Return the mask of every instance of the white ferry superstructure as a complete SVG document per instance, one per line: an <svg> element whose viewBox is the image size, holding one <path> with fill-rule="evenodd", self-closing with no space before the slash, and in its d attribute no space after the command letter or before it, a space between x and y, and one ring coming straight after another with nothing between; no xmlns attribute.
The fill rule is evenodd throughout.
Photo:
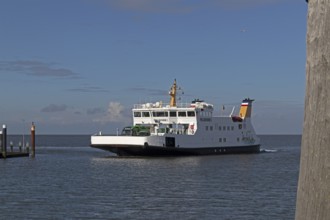
<svg viewBox="0 0 330 220"><path fill-rule="evenodd" d="M212 105L201 100L196 99L189 104L176 104L177 85L175 80L169 93L171 97L169 105L161 102L140 104L135 105L132 110L133 116L133 125L123 129L121 134L113 135L102 135L101 133L91 136L91 146L97 148L109 151L121 156L174 156L197 155L212 155L242 153L256 153L260 152L260 141L255 132L251 122L252 104L253 100L248 98L243 100L241 104L239 115L213 116L214 109Z"/></svg>

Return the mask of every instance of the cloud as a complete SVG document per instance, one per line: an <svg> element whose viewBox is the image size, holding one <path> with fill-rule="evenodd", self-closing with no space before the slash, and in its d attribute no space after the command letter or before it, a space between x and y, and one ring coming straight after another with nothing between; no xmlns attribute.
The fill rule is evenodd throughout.
<svg viewBox="0 0 330 220"><path fill-rule="evenodd" d="M257 100L255 104L257 104L259 108L276 108L285 109L289 107L290 108L303 108L304 106L304 104L299 102L294 101L282 100Z"/></svg>
<svg viewBox="0 0 330 220"><path fill-rule="evenodd" d="M110 102L108 107L107 114L108 112L107 117L110 122L117 122L123 120L124 106L118 102Z"/></svg>
<svg viewBox="0 0 330 220"><path fill-rule="evenodd" d="M41 112L47 113L60 112L66 111L68 108L68 106L64 104L59 105L53 104L49 104L51 105L44 107L45 108L41 109Z"/></svg>
<svg viewBox="0 0 330 220"><path fill-rule="evenodd" d="M123 10L138 11L142 12L163 13L188 13L206 8L213 8L238 9L242 8L259 6L271 4L283 1L284 0L202 0L198 1L184 0L103 0L106 2L112 7Z"/></svg>
<svg viewBox="0 0 330 220"><path fill-rule="evenodd" d="M89 109L87 111L88 116L89 115L93 115L103 113L106 111L102 108L98 107L95 108Z"/></svg>
<svg viewBox="0 0 330 220"><path fill-rule="evenodd" d="M117 102L110 102L104 116L93 120L95 122L102 123L102 124L110 122L117 122L124 123L126 124L131 117L131 114L129 117L125 108L121 103ZM94 111L103 111L103 110L95 108Z"/></svg>
<svg viewBox="0 0 330 220"><path fill-rule="evenodd" d="M106 93L110 91L105 89L104 89L100 87L96 86L95 86L84 85L79 88L74 88L66 90L68 91L73 92L77 92L94 93Z"/></svg>
<svg viewBox="0 0 330 220"><path fill-rule="evenodd" d="M31 60L19 60L15 61L0 61L0 71L7 72L13 72L27 75L31 76L42 77L53 77L57 78L76 79L80 78L78 74L69 69L63 68L56 68L54 63L47 63L39 61Z"/></svg>
<svg viewBox="0 0 330 220"><path fill-rule="evenodd" d="M106 0L110 5L110 6L121 9L134 11L153 12L178 13L188 13L195 9L194 8L194 3L188 2L189 1L177 0Z"/></svg>
<svg viewBox="0 0 330 220"><path fill-rule="evenodd" d="M208 0L208 1L210 4L211 5L222 8L231 9L237 9L253 7L259 6L268 5L284 1L285 0Z"/></svg>
<svg viewBox="0 0 330 220"><path fill-rule="evenodd" d="M148 95L157 96L166 96L168 93L169 92L165 90L155 89L139 88L130 88L129 90L135 93L136 92L140 92Z"/></svg>
<svg viewBox="0 0 330 220"><path fill-rule="evenodd" d="M253 120L257 133L268 134L301 134L302 130L303 121L304 113L304 104L302 103L292 101L280 100L261 100L254 103L254 108L252 112L253 116Z"/></svg>

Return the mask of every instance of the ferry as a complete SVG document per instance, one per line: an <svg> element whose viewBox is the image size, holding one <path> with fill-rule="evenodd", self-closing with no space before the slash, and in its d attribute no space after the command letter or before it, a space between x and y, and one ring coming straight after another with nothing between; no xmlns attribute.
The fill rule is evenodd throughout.
<svg viewBox="0 0 330 220"><path fill-rule="evenodd" d="M91 136L91 147L109 151L120 156L174 156L209 155L231 154L244 153L256 153L260 152L260 141L255 132L251 122L252 105L253 99L247 98L242 101L238 115L233 114L234 110L228 115L214 116L214 106L202 100L196 99L189 104L177 103L177 95L178 87L175 79L169 92L170 98L170 104L165 104L162 102L138 104L134 105L132 110L133 120L133 125L123 128L121 134L113 135L103 135L102 132Z"/></svg>

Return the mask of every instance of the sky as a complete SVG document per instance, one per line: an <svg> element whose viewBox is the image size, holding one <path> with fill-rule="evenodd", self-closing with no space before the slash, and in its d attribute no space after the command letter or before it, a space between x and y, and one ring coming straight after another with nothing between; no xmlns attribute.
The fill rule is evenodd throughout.
<svg viewBox="0 0 330 220"><path fill-rule="evenodd" d="M303 0L47 0L0 0L0 123L7 125L9 134L29 133L31 122L36 123L36 134L74 134L115 133L117 128L132 124L131 108L137 103L163 101L169 102L168 91L175 78L183 92L179 94L181 102L189 102L196 98L202 99L214 105L216 115L224 105L229 114L234 105L237 113L241 101L247 97L254 98L252 120L257 134L301 134L304 114L306 44L307 3Z"/></svg>

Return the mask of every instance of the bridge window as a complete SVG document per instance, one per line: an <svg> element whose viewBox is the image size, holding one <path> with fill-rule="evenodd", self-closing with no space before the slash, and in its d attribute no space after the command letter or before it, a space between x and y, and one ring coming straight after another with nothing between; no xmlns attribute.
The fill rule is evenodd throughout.
<svg viewBox="0 0 330 220"><path fill-rule="evenodd" d="M153 112L153 117L168 117L168 112L163 112L159 111L161 112Z"/></svg>
<svg viewBox="0 0 330 220"><path fill-rule="evenodd" d="M185 112L182 111L180 112L178 112L178 116L181 117L186 117L186 112L184 111Z"/></svg>
<svg viewBox="0 0 330 220"><path fill-rule="evenodd" d="M195 112L193 111L189 111L187 113L189 118L190 117L194 117L195 116Z"/></svg>
<svg viewBox="0 0 330 220"><path fill-rule="evenodd" d="M134 117L141 117L141 112L134 112Z"/></svg>
<svg viewBox="0 0 330 220"><path fill-rule="evenodd" d="M170 117L176 117L177 116L176 111L170 111Z"/></svg>
<svg viewBox="0 0 330 220"><path fill-rule="evenodd" d="M148 112L142 112L142 117L150 117L150 113Z"/></svg>

